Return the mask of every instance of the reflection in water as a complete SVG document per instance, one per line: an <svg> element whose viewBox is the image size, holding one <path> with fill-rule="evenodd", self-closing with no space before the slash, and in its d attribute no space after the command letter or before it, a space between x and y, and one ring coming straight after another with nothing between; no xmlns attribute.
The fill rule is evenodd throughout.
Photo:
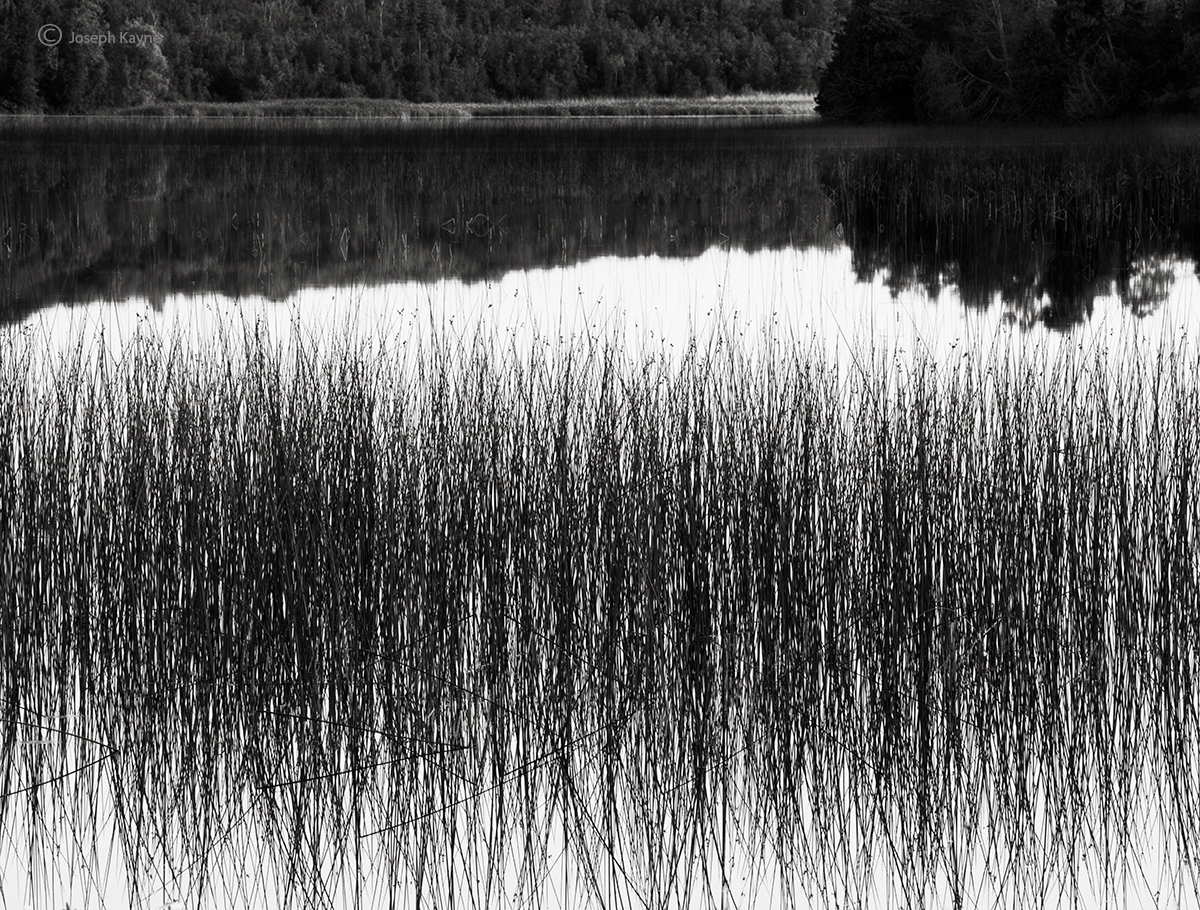
<svg viewBox="0 0 1200 910"><path fill-rule="evenodd" d="M551 343L620 344L631 359L664 358L678 362L694 344L713 346L728 338L748 352L768 342L817 353L846 368L854 368L855 355L865 350L886 360L911 365L921 358L947 369L967 355L986 362L1021 358L1043 347L1051 358L1070 351L1092 352L1135 342L1149 350L1200 336L1200 282L1188 263L1162 261L1143 264L1158 303L1150 310L1133 313L1125 303L1133 295L1112 287L1094 303L1092 318L1069 334L1016 332L1027 313L998 301L990 308L963 306L952 286L933 301L920 289L895 293L884 274L865 284L855 280L851 253L846 247L750 252L717 248L690 258L597 258L551 268L512 272L493 280L466 282L460 279L298 290L285 304L257 296L177 295L162 300L47 308L16 331L37 343L30 349L54 362L102 339L108 358L119 362L136 338L153 337L178 347L183 356L202 356L222 349L251 329L285 347L297 336L325 355L352 338L356 350L396 359L446 338L461 346L486 342L496 354L513 354L528 359Z"/></svg>
<svg viewBox="0 0 1200 910"><path fill-rule="evenodd" d="M0 351L0 870L30 902L227 906L883 906L1195 903L1197 666L1200 401L1195 262L1194 153L1167 142L1154 146L844 144L847 134L777 130L573 131L367 133L350 152L269 130L190 144L63 145L7 142L3 190L5 328ZM1012 332L1040 321L1072 332Z"/></svg>
<svg viewBox="0 0 1200 910"><path fill-rule="evenodd" d="M915 906L965 903L965 893L1009 904L1195 897L1184 869L1195 843L1196 655L1200 360L1182 341L1127 360L1104 353L1003 362L980 350L954 364L844 368L782 341L750 349L726 334L669 361L635 356L605 339L517 352L471 336L427 339L409 358L385 359L352 343L320 353L297 331L279 349L253 325L205 356L185 356L149 325L110 363L79 347L51 382L28 383L23 356L0 359L0 559L5 680L0 821L6 843L54 857L26 877L40 899L79 892L192 900L203 906L375 906L397 893L410 905L478 905L714 907L740 898L766 906ZM54 862L90 875L65 882ZM20 849L0 856L19 870Z"/></svg>
<svg viewBox="0 0 1200 910"><path fill-rule="evenodd" d="M933 297L949 282L967 307L988 308L998 299L1023 315L1023 321L1039 320L1052 328L1069 328L1090 316L1095 301L1116 289L1122 304L1138 317L1160 305L1169 294L1172 275L1161 266L1161 259L1181 257L1194 266L1200 256L1200 222L1195 201L1200 179L1200 152L1195 147L1149 146L1118 143L1087 148L1033 146L956 148L875 149L863 152L850 164L840 162L827 180L838 217L845 223L857 273L864 278L884 270L894 291L921 285Z"/></svg>
<svg viewBox="0 0 1200 910"><path fill-rule="evenodd" d="M3 234L0 311L10 322L52 303L142 297L158 303L175 294L261 295L281 300L306 287L368 286L405 280L497 280L512 271L566 265L599 257L690 256L721 246L751 251L847 244L862 281L883 274L894 291L922 287L934 298L949 284L969 308L1002 301L1025 321L1063 329L1080 323L1113 285L1133 313L1153 310L1169 289L1155 270L1164 258L1194 264L1200 254L1200 148L1184 132L968 132L833 130L813 126L734 128L727 126L661 128L469 128L360 130L336 143L289 132L221 127L146 128L120 138L36 133L1 139L0 230Z"/></svg>

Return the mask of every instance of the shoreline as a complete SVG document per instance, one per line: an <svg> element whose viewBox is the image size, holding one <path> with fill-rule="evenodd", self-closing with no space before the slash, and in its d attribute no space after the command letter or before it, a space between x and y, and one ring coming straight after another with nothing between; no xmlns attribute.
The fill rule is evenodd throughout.
<svg viewBox="0 0 1200 910"><path fill-rule="evenodd" d="M492 102L412 102L384 99L303 99L239 102L172 102L83 114L5 114L1 119L57 119L122 118L161 120L343 119L404 121L538 119L702 118L707 117L787 118L805 117L817 120L814 94L754 94L748 95L699 98L606 98Z"/></svg>

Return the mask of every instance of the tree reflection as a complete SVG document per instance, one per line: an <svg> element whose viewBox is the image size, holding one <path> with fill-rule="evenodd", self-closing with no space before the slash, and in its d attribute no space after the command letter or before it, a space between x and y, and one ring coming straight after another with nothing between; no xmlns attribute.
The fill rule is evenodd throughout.
<svg viewBox="0 0 1200 910"><path fill-rule="evenodd" d="M0 321L15 321L54 303L213 293L283 299L304 287L381 284L401 281L492 280L512 271L560 266L597 257L690 257L717 246L748 250L848 245L855 277L868 282L881 275L892 294L918 289L934 299L951 286L969 310L1001 305L1025 324L1066 331L1090 317L1097 297L1116 295L1135 317L1152 313L1169 297L1177 266L1200 257L1200 145L1133 142L1119 136L1087 144L1077 135L996 133L997 144L973 139L950 145L941 133L918 133L907 146L880 144L894 134L863 130L844 135L825 128L797 132L701 128L607 129L410 131L403 139L334 146L315 137L198 136L187 142L129 136L124 143L0 143Z"/></svg>
<svg viewBox="0 0 1200 910"><path fill-rule="evenodd" d="M1167 300L1174 282L1175 264L1200 248L1200 208L1196 205L1200 176L1200 153L1193 149L1113 145L1099 148L1036 145L1007 148L976 146L870 150L845 162L829 162L821 178L846 228L856 276L865 282L882 273L892 294L919 288L935 299L946 283L954 283L966 308L984 310L999 302L1023 324L1041 324L1053 330L1068 330L1089 318L1097 298L1116 295L1135 317L1149 315Z"/></svg>
<svg viewBox="0 0 1200 910"><path fill-rule="evenodd" d="M1151 314L1168 299L1175 282L1175 265L1166 259L1137 259L1118 272L1117 289L1122 305L1138 318Z"/></svg>

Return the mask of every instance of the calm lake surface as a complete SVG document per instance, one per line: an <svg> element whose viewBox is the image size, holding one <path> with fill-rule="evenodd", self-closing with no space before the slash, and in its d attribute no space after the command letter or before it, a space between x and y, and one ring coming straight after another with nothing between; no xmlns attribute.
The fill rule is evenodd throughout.
<svg viewBox="0 0 1200 910"><path fill-rule="evenodd" d="M451 326L489 319L488 307L506 307L501 326L520 320L551 334L583 313L611 327L614 313L629 312L637 329L673 337L713 309L790 321L860 323L861 312L900 304L913 322L957 332L973 317L1030 330L1029 337L1079 329L1098 317L1110 324L1181 315L1195 298L1200 238L1200 132L1183 126L1000 131L845 130L810 124L729 126L691 122L672 126L455 126L405 129L343 124L314 128L211 126L7 126L0 134L0 255L0 321L17 327L60 307L85 322L105 309L196 316L211 303L231 303L249 313L295 306L309 321L344 322L351 306L431 312Z"/></svg>
<svg viewBox="0 0 1200 910"><path fill-rule="evenodd" d="M995 130L849 129L802 123L331 124L7 122L0 127L0 697L0 865L6 898L33 906L613 906L1056 906L1076 900L1199 906L1194 864L1200 794L1200 584L1195 463L1200 463L1200 125Z"/></svg>

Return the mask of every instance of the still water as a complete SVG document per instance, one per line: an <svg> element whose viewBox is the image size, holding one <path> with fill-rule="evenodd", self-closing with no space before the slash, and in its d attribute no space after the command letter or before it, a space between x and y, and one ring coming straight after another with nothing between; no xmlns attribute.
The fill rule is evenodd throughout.
<svg viewBox="0 0 1200 910"><path fill-rule="evenodd" d="M322 129L219 127L8 127L0 151L0 320L13 329L49 334L60 345L72 334L103 327L110 347L140 323L202 337L229 323L281 322L317 337L329 326L405 335L432 328L454 335L624 337L627 343L665 349L729 330L755 339L766 333L832 348L856 340L948 355L973 341L992 348L999 330L1037 344L1057 334L1084 341L1090 332L1181 333L1194 320L1200 238L1200 136L1184 126L1000 131L835 130L809 125L737 127L667 126L452 127L408 131L352 126Z"/></svg>
<svg viewBox="0 0 1200 910"><path fill-rule="evenodd" d="M656 697L612 693L574 656L559 679L545 632L604 615L590 576L652 573L663 530L621 550L622 493L594 536L564 523L530 557L507 551L499 575L476 578L451 533L406 526L405 546L434 553L395 596L422 618L401 642L439 636L421 677L391 669L380 705L359 706L350 741L339 740L346 703L384 689L383 658L364 661L336 635L340 616L328 608L297 633L294 602L262 612L309 649L282 666L252 623L225 616L211 639L172 642L220 557L198 552L191 577L163 583L171 603L147 602L153 547L126 564L114 647L62 597L40 625L30 592L95 592L110 581L57 562L55 528L24 513L5 535L6 620L36 631L37 648L7 637L0 660L12 681L4 747L18 773L0 785L4 895L35 905L165 906L401 905L883 906L1133 900L1195 906L1186 808L1197 779L1188 745L1196 712L1191 688L1163 716L1184 719L1170 761L1173 801L1154 789L1165 760L1110 724L1048 746L1041 778L1003 720L991 731L967 721L940 748L1006 756L1013 779L995 782L985 757L962 779L892 775L909 757L868 760L872 696L925 736L929 722L893 691L920 656L906 619L844 665L829 663L807 684L764 683L777 648L800 647L725 610L744 568L757 616L787 613L789 574L735 566L637 593L625 654L607 660L658 680ZM47 384L77 346L118 365L145 340L209 364L239 357L248 334L334 356L347 349L401 361L439 343L489 346L512 365L534 362L539 350L614 345L634 364L725 347L806 352L866 373L885 365L994 365L1000 358L1113 356L1120 369L1163 350L1193 352L1200 337L1200 127L928 131L831 129L810 124L388 127L373 125L185 126L7 123L0 130L0 356L38 360L30 375ZM1061 687L1064 718L1092 717L1076 684L1096 649L1076 644L1090 633L1115 643L1140 623L1114 608L1092 630L1071 617L1047 639L1049 692ZM1164 667L1188 666L1197 640L1164 624L1186 614L1195 557L1180 556L1184 583L1156 567L1145 587L1177 599L1153 602ZM956 595L982 611L994 608L1005 568L998 544L973 556L977 582L923 581L928 614ZM712 630L692 616L681 648L646 601L696 601L712 585ZM705 493L677 534L715 567L740 525L698 541L688 522L725 521ZM484 700L486 643L512 638L510 689L526 700ZM989 613L961 643L964 667L985 644L999 667L1015 647ZM1093 603L1048 569L1017 602ZM860 583L896 604L890 537ZM144 500L132 481L93 525L108 533ZM1110 826L1094 829L1085 797L1110 794L1102 818L1142 835L1131 848ZM858 615L852 598L830 580L821 608L838 621ZM115 652L111 671L71 649L90 635ZM533 574L571 564L545 588L524 586L514 565L524 557ZM225 693L218 684L234 657L259 670ZM473 595L448 606L436 591L455 571ZM80 566L120 575L103 552L77 545ZM995 700L1019 697L981 673L961 677ZM780 518L761 484L749 526ZM149 657L118 659L150 628L160 637ZM592 545L609 559L573 574L572 554ZM821 652L795 650L787 675L800 680ZM1122 766L1104 765L1102 736L1120 734ZM435 736L419 725L453 710L466 713ZM478 476L483 503L502 501L504 483ZM1128 555L1127 525L1113 523L1111 553ZM1056 565L1034 530L1030 565ZM481 592L512 584L503 614ZM960 635L962 618L938 616L937 634ZM393 775L397 741L435 749L409 753ZM1172 533L1186 545L1193 533L1184 507ZM919 541L902 509L887 527ZM1086 563L1080 572L1109 594L1105 572ZM958 704L922 673L929 700ZM219 527L207 539L240 554L229 535ZM455 506L465 489L424 491ZM1140 679L1113 671L1127 700ZM22 575L25 549L50 553ZM88 682L60 684L70 660ZM249 526L246 540L261 541L272 528ZM694 693L720 689L718 708ZM319 594L344 606L340 587ZM815 619L817 640L837 639ZM1027 657L1030 679L1046 669ZM1049 546L1076 546L1068 532Z"/></svg>

